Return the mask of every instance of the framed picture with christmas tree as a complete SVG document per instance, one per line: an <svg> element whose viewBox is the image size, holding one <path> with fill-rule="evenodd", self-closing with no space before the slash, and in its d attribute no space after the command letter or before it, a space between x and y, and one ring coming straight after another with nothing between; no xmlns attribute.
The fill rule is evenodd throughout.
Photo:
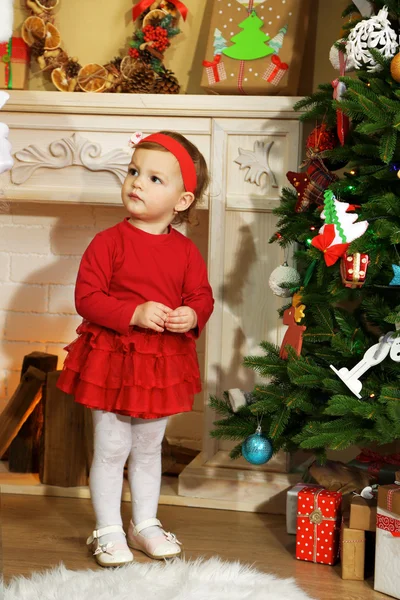
<svg viewBox="0 0 400 600"><path fill-rule="evenodd" d="M225 94L274 95L296 95L298 91L303 55L309 24L312 0L269 0L268 3L258 0L215 0L212 15L205 59L203 65L202 87L213 93Z"/></svg>

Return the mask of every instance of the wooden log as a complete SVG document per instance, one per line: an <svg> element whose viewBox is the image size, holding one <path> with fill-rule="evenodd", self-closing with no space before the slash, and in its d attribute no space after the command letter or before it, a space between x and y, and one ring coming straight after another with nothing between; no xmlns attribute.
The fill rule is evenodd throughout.
<svg viewBox="0 0 400 600"><path fill-rule="evenodd" d="M73 396L63 392L56 387L57 381L61 371L54 371L47 374L47 387L44 426L44 438L45 442L43 474L42 483L55 486L70 487L87 485L88 481L87 470L86 438L85 411L89 410L82 405L75 402Z"/></svg>
<svg viewBox="0 0 400 600"><path fill-rule="evenodd" d="M30 366L22 377L19 385L11 398L0 415L0 457L2 456L11 443L41 398L41 394L42 386L46 378L46 374L37 368Z"/></svg>
<svg viewBox="0 0 400 600"><path fill-rule="evenodd" d="M162 473L168 475L179 475L189 463L190 464L199 453L199 451L170 444L165 437L162 443Z"/></svg>
<svg viewBox="0 0 400 600"><path fill-rule="evenodd" d="M11 444L8 451L9 469L12 472L26 473L27 472L41 472L43 468L43 454L44 450L43 437L44 408L45 404L46 386L43 386L42 399L28 418ZM58 359L57 355L36 351L29 354L24 357L21 371L21 377L31 365L45 373L56 371Z"/></svg>

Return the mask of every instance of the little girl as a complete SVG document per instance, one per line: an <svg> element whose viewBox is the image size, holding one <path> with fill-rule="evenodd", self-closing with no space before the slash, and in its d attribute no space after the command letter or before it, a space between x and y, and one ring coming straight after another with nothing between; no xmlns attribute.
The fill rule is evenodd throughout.
<svg viewBox="0 0 400 600"><path fill-rule="evenodd" d="M130 216L114 226L96 235L82 257L75 289L76 309L84 320L77 330L78 338L67 347L68 355L58 382L58 387L92 410L94 430L94 456L90 472L90 491L96 519L96 528L87 540L100 566L118 566L134 560L129 546L159 560L181 554L180 543L173 534L165 532L156 517L161 483L161 446L169 415L192 410L193 397L201 388L195 342L212 313L214 303L204 261L194 243L170 226L187 221L208 184L208 172L204 157L194 145L179 133L164 131L141 139L141 133L131 137L137 142L122 190L122 201ZM132 518L126 539L122 526L121 503L124 465L129 456L128 475L132 501Z"/></svg>

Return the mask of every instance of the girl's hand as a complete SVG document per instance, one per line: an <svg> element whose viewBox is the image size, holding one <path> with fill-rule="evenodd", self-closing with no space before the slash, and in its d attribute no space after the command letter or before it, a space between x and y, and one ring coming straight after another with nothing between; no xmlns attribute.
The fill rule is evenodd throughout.
<svg viewBox="0 0 400 600"><path fill-rule="evenodd" d="M169 313L165 322L165 328L169 331L173 332L184 333L192 329L197 326L197 315L195 311L191 308L187 306L182 306L174 310Z"/></svg>
<svg viewBox="0 0 400 600"><path fill-rule="evenodd" d="M147 302L137 306L131 320L130 325L133 325L144 328L148 328L158 332L163 332L165 327L165 322L169 314L173 312L172 309L160 303L152 301Z"/></svg>

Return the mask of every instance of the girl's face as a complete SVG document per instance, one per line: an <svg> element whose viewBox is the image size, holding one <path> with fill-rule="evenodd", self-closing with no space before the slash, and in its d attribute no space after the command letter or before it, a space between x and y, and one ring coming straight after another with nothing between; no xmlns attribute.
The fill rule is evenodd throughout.
<svg viewBox="0 0 400 600"><path fill-rule="evenodd" d="M193 194L185 191L179 164L174 155L170 152L138 148L134 151L128 170L128 174L122 188L122 201L131 216L132 221L141 221L153 224L168 225L173 221L176 211L187 210L194 198Z"/></svg>

